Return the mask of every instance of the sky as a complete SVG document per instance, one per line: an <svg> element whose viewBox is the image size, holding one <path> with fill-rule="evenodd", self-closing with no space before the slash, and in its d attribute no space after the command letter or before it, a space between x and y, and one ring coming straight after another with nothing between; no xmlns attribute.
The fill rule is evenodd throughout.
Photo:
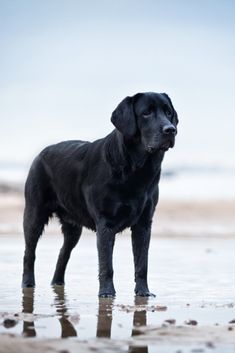
<svg viewBox="0 0 235 353"><path fill-rule="evenodd" d="M227 165L235 166L235 141L234 137L235 125L234 95L235 91L235 1L225 0L171 0L167 1L153 0L84 1L66 0L0 0L0 124L1 128L0 143L0 163L29 163L38 152L47 145L69 139L95 140L108 134L113 128L110 121L111 113L124 97L140 92L151 91L168 93L172 100L180 120L178 136L175 149L167 153L167 163L174 165Z"/></svg>

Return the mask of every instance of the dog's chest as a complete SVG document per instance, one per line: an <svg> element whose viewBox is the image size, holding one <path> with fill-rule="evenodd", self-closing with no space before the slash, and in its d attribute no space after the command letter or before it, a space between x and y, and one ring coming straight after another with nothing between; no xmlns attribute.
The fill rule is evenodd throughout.
<svg viewBox="0 0 235 353"><path fill-rule="evenodd" d="M146 205L146 197L143 196L129 199L121 200L121 198L117 199L113 199L109 196L110 197L105 197L103 201L103 205L101 213L109 222L109 223L113 223L113 226L119 226L122 228L123 226L127 227L135 223L138 218L142 213Z"/></svg>
<svg viewBox="0 0 235 353"><path fill-rule="evenodd" d="M101 212L102 216L106 219L111 227L117 227L119 231L125 228L137 223L139 218L143 214L144 209L153 203L153 198L154 190L147 190L147 188L133 188L133 186L129 185L124 188L111 188L109 193L105 195L102 201Z"/></svg>
<svg viewBox="0 0 235 353"><path fill-rule="evenodd" d="M147 218L149 213L151 218L151 210L155 205L157 187L160 175L160 168L157 172L151 168L145 168L130 175L123 180L114 179L116 180L109 179L108 182L93 184L85 193L86 202L89 212L94 219L96 223L101 220L105 222L109 228L113 228L119 232L137 223L143 213L143 211Z"/></svg>

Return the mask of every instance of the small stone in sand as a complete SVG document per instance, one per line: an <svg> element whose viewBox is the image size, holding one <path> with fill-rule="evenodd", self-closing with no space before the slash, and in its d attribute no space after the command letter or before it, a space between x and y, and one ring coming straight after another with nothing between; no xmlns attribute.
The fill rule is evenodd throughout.
<svg viewBox="0 0 235 353"><path fill-rule="evenodd" d="M172 325L175 325L176 321L175 319L168 319L163 322L165 322Z"/></svg>
<svg viewBox="0 0 235 353"><path fill-rule="evenodd" d="M166 311L167 310L167 306L159 305L158 305L153 308L157 311Z"/></svg>
<svg viewBox="0 0 235 353"><path fill-rule="evenodd" d="M234 319L230 321L229 320L229 324L235 324L235 319Z"/></svg>
<svg viewBox="0 0 235 353"><path fill-rule="evenodd" d="M190 320L185 321L185 324L188 325L190 325L195 326L199 323L195 320L190 319Z"/></svg>
<svg viewBox="0 0 235 353"><path fill-rule="evenodd" d="M6 328L10 328L15 326L17 323L17 321L13 319L5 319L3 322L3 326Z"/></svg>
<svg viewBox="0 0 235 353"><path fill-rule="evenodd" d="M206 347L211 348L215 348L215 346L213 342L210 341L206 343Z"/></svg>

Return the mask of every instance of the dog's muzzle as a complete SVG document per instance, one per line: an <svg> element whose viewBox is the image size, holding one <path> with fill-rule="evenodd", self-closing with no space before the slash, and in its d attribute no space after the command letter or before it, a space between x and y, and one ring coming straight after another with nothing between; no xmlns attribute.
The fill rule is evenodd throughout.
<svg viewBox="0 0 235 353"><path fill-rule="evenodd" d="M173 148L174 146L174 139L173 139L171 140L170 140L166 142L161 145L160 146L160 150L166 151L170 148Z"/></svg>
<svg viewBox="0 0 235 353"><path fill-rule="evenodd" d="M152 154L153 153L160 150L162 151L166 151L170 148L173 148L175 143L175 137L173 136L169 136L169 138L164 138L163 141L155 145L148 145L146 146L146 150L147 152Z"/></svg>

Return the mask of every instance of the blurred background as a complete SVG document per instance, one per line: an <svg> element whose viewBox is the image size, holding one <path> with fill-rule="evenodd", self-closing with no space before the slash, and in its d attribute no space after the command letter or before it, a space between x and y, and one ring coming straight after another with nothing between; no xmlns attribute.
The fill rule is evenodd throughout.
<svg viewBox="0 0 235 353"><path fill-rule="evenodd" d="M73 337L78 331L78 338L84 340L112 329L113 338L127 338L134 334L133 325L151 325L162 324L162 319L176 318L177 326L191 318L208 327L205 350L217 347L219 333L229 332L228 322L234 322L234 305L235 173L235 0L0 0L0 269L0 333L8 333L42 337L60 337L65 326ZM69 139L93 140L106 136L113 128L110 119L112 112L124 97L145 91L166 92L171 98L180 120L175 148L166 153L160 185L160 200L154 218L149 260L150 289L157 294L157 303L166 304L167 312L143 311L142 322L137 320L142 311L128 312L122 303L133 305L133 264L129 231L117 237L114 255L115 280L118 296L113 317L109 306L106 323L101 319L105 312L101 305L98 309L97 295L98 287L95 236L83 235L71 259L66 276L66 291L53 292L49 286L62 238L58 222L51 222L37 248L36 274L37 290L22 296L20 286L24 246L22 224L24 203L23 186L32 160L45 146ZM4 325L3 319L7 312L14 313L10 318L10 326ZM30 319L21 315L37 313L34 324ZM156 352L151 347L140 347L141 352ZM215 342L208 336L216 328ZM172 339L167 328L167 346ZM182 351L181 345L173 351ZM228 351L227 345L222 351ZM185 336L190 336L188 329Z"/></svg>
<svg viewBox="0 0 235 353"><path fill-rule="evenodd" d="M234 212L235 186L234 180L235 172L235 141L234 137L235 123L234 108L235 76L235 2L231 0L216 1L210 0L191 1L187 0L150 0L88 1L72 0L20 0L0 0L0 41L1 45L0 66L0 120L1 124L0 153L0 188L2 196L12 190L21 193L28 169L35 155L46 145L69 139L95 140L108 134L113 128L109 118L117 105L125 96L145 91L166 92L171 98L180 118L179 130L175 148L166 153L160 189L162 205L180 203L185 205L184 212L194 203L205 218L211 210L223 209L225 218ZM202 203L209 205L205 212ZM213 213L215 219L222 215ZM7 208L4 200L3 209Z"/></svg>

